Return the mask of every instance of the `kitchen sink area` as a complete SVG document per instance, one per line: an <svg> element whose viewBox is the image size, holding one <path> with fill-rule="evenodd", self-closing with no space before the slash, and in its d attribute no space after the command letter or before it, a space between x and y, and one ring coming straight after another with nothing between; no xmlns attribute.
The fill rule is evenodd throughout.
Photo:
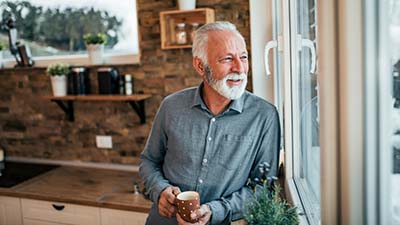
<svg viewBox="0 0 400 225"><path fill-rule="evenodd" d="M0 188L9 188L14 186L20 183L47 172L60 166L57 165L52 165L35 163L7 161L4 163L4 167L1 171L0 182Z"/></svg>

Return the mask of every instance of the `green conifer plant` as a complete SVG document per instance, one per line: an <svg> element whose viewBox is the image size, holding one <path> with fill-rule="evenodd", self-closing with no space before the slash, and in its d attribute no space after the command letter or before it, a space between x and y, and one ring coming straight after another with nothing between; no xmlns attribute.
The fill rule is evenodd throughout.
<svg viewBox="0 0 400 225"><path fill-rule="evenodd" d="M269 163L263 162L258 165L258 174L252 179L249 178L247 185L251 188L254 194L244 207L244 219L247 223L247 225L299 225L299 221L297 209L296 207L291 207L285 200L281 198L281 189L279 185L274 183L278 178L273 176L268 175L271 167Z"/></svg>
<svg viewBox="0 0 400 225"><path fill-rule="evenodd" d="M298 225L299 223L298 213L296 207L292 207L284 200L280 196L281 189L279 185L274 185L272 192L268 186L264 185L256 188L261 188L251 201L245 206L245 211L244 218L248 225Z"/></svg>

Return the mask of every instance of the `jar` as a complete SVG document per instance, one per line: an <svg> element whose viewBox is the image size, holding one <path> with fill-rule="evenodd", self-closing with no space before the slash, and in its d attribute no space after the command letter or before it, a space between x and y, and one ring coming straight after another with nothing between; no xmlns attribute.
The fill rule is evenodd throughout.
<svg viewBox="0 0 400 225"><path fill-rule="evenodd" d="M187 44L187 35L185 29L185 24L183 23L178 23L176 24L175 33L176 44Z"/></svg>
<svg viewBox="0 0 400 225"><path fill-rule="evenodd" d="M125 94L128 95L132 95L133 91L132 76L133 75L127 74L125 76Z"/></svg>
<svg viewBox="0 0 400 225"><path fill-rule="evenodd" d="M194 36L196 31L199 26L199 24L197 23L193 23L192 22L191 27L190 36L192 44L194 40Z"/></svg>

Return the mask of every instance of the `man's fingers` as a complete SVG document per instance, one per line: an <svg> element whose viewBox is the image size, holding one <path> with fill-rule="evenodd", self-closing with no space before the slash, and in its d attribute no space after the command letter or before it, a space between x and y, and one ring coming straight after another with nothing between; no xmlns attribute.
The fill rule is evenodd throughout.
<svg viewBox="0 0 400 225"><path fill-rule="evenodd" d="M163 200L159 202L159 208L163 210L163 212L164 212L169 215L173 215L176 211L176 207L173 205L172 205L168 202L169 201Z"/></svg>
<svg viewBox="0 0 400 225"><path fill-rule="evenodd" d="M191 224L189 223L184 220L183 219L179 214L178 212L176 215L176 218L179 225L184 225Z"/></svg>
<svg viewBox="0 0 400 225"><path fill-rule="evenodd" d="M195 210L191 215L193 215L197 218L200 218L204 216L207 212L207 208L203 207L203 204L199 209Z"/></svg>
<svg viewBox="0 0 400 225"><path fill-rule="evenodd" d="M200 208L191 213L190 217L192 218L190 219L200 219L200 220L205 217L210 215L211 214L211 210L208 205L204 204L200 206Z"/></svg>
<svg viewBox="0 0 400 225"><path fill-rule="evenodd" d="M180 191L179 187L172 187L172 192L175 196L179 194L180 192L181 194L181 189Z"/></svg>
<svg viewBox="0 0 400 225"><path fill-rule="evenodd" d="M169 194L168 192L167 199L167 200L170 204L175 205L175 201L176 197L171 191Z"/></svg>

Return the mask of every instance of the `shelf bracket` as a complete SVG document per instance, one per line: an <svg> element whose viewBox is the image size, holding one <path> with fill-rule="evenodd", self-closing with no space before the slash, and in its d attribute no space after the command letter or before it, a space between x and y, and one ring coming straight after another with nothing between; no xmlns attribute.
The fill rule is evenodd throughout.
<svg viewBox="0 0 400 225"><path fill-rule="evenodd" d="M63 100L51 100L53 101L63 110L65 114L67 119L72 122L74 121L74 112L73 101L71 100L61 101Z"/></svg>
<svg viewBox="0 0 400 225"><path fill-rule="evenodd" d="M141 101L128 101L128 102L135 111L139 117L142 124L145 124L146 122L145 105L145 101L143 100L139 100Z"/></svg>

